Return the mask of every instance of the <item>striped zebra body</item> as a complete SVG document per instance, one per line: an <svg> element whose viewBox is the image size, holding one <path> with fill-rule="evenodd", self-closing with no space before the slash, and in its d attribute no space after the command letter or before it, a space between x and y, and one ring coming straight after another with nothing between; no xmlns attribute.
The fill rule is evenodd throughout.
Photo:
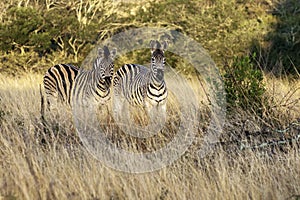
<svg viewBox="0 0 300 200"><path fill-rule="evenodd" d="M166 109L165 105L168 94L166 84L164 80L164 64L165 66L164 50L166 47L166 43L161 44L157 41L152 41L150 42L152 56L151 59L151 64L150 69L144 66L133 64L126 64L117 71L113 81L114 89L114 93L116 97L121 96L125 98L131 105L140 105L146 108L150 113L153 107L160 107L164 113ZM120 106L117 107L120 108Z"/></svg>
<svg viewBox="0 0 300 200"><path fill-rule="evenodd" d="M95 61L92 70L81 71L76 78L74 87L73 92L73 104L81 104L89 99L89 103L104 104L110 99L110 88L112 80L113 72L114 68L113 59L116 53L115 49L110 52L106 45L103 49L99 49L98 56Z"/></svg>
<svg viewBox="0 0 300 200"><path fill-rule="evenodd" d="M43 79L43 82L47 99L47 106L49 110L51 105L51 104L55 104L57 102L63 102L69 105L70 105L72 96L72 89L74 85L74 81L76 77L78 74L79 68L73 65L69 64L58 64L48 69Z"/></svg>
<svg viewBox="0 0 300 200"><path fill-rule="evenodd" d="M149 81L150 73L149 69L143 66L134 64L126 64L116 72L116 74L114 78L114 84L115 94L118 95L122 95L127 99L130 104L135 105L143 105L146 96L147 86ZM138 96L141 98L134 98ZM127 77L125 78L121 78L125 76Z"/></svg>
<svg viewBox="0 0 300 200"><path fill-rule="evenodd" d="M111 81L109 78L105 79L101 79L94 70L90 71L83 71L79 73L77 80L76 78L76 83L74 89L74 100L79 104L81 100L86 99L92 99L96 102L98 102L101 104L103 104L109 100L110 96L110 89Z"/></svg>

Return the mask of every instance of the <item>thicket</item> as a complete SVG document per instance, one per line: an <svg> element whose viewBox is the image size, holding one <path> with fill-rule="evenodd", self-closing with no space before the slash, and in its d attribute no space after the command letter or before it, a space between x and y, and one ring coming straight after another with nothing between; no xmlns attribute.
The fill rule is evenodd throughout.
<svg viewBox="0 0 300 200"><path fill-rule="evenodd" d="M267 105L265 100L264 102L264 94L266 89L263 80L264 79L263 72L259 69L255 68L252 60L255 59L255 55L253 55L253 58L248 57L238 57L234 58L233 62L225 68L224 81L227 99L228 109L240 108L251 111L257 114L262 114L262 108Z"/></svg>
<svg viewBox="0 0 300 200"><path fill-rule="evenodd" d="M270 70L274 69L291 73L295 73L295 69L299 70L300 60L299 52L300 38L300 23L299 0L288 0L279 2L275 0L238 0L207 0L203 1L193 0L189 1L181 0L166 0L162 1L154 0L132 1L111 0L97 1L88 0L82 1L71 0L41 1L8 0L0 3L0 6L4 12L0 14L0 54L1 58L0 71L15 75L27 71L42 71L54 64L60 62L67 62L79 65L98 41L129 28L151 26L172 28L184 33L196 40L208 50L219 67L223 67L225 62L239 56L255 52L261 65Z"/></svg>
<svg viewBox="0 0 300 200"><path fill-rule="evenodd" d="M130 28L141 27L165 27L184 33L198 42L208 51L217 65L223 71L228 102L230 106L242 105L247 109L254 107L254 111L259 109L264 93L262 70L279 75L285 73L289 75L297 75L300 69L300 2L296 0L209 0L202 1L194 0L189 1L183 0L144 0L140 1L108 0L99 1L87 0L82 1L74 0L47 0L43 1L7 0L0 3L0 7L3 11L0 15L0 72L14 76L29 72L37 72L44 73L46 69L57 63L70 63L80 66L83 60L99 41ZM129 53L130 59L140 63L149 62L143 51ZM173 59L168 59L168 63L175 67L183 67L188 65L177 63L181 61L173 55ZM180 69L180 71L191 74L194 70ZM256 54L255 60L249 60Z"/></svg>

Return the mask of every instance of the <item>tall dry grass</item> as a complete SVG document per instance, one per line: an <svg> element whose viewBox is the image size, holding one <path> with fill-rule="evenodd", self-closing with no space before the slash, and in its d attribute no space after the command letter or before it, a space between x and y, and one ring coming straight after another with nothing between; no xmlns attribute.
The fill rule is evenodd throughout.
<svg viewBox="0 0 300 200"><path fill-rule="evenodd" d="M204 158L198 157L198 151L201 146L196 141L191 147L188 152L171 165L153 173L131 174L122 172L109 168L92 157L76 138L76 134L71 118L63 117L55 114L47 116L50 128L46 135L40 117L40 106L39 85L42 79L41 75L28 75L20 79L0 76L0 148L0 199L7 199L288 199L297 199L300 194L300 168L299 151L296 145L288 147L288 151L284 153L278 151L272 154L264 154L264 151L247 149L248 150L239 150L229 153L221 148L216 148L211 154ZM286 95L299 86L299 82L291 83L268 77L266 86L276 88L274 95L274 101L279 102L283 99L280 95ZM228 119L224 135L239 131L238 120ZM286 114L284 120L280 118L281 123L299 118L296 111L293 115ZM299 89L289 99L299 99ZM261 123L254 120L250 123L256 127ZM240 112L240 116L247 118L246 113ZM285 110L279 110L273 113L280 112L284 114ZM293 108L298 109L299 101ZM270 95L274 92L269 89ZM73 140L68 140L71 136ZM273 87L271 83L277 86Z"/></svg>

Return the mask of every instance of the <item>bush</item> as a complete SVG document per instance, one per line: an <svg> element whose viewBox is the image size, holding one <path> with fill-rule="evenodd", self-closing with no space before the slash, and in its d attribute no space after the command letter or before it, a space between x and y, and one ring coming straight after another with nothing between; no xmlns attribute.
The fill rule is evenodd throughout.
<svg viewBox="0 0 300 200"><path fill-rule="evenodd" d="M0 56L2 60L0 67L0 71L8 74L16 75L31 71L44 71L52 65L60 61L67 63L71 62L78 65L80 62L96 43L99 32L99 20L96 18L91 19L90 23L86 24L82 24L78 19L78 15L76 9L72 9L62 6L53 7L51 10L47 10L40 5L39 6L27 7L13 6L6 12L4 23L0 25ZM46 59L49 65L44 65Z"/></svg>
<svg viewBox="0 0 300 200"><path fill-rule="evenodd" d="M4 12L0 14L0 58L6 59L8 53L14 56L37 53L37 64L43 59L59 55L56 60L71 60L75 64L79 66L97 42L130 28L141 27L163 27L179 31L191 37L209 51L217 66L223 66L225 62L237 56L248 54L255 39L257 40L259 49L266 50L265 54L259 52L263 60L269 59L268 67L273 67L282 64L286 67L287 63L294 63L296 68L299 67L299 20L299 15L296 8L300 1L294 0L286 0L287 3L277 5L265 0L260 1L246 0L237 1L233 0L206 0L202 1L196 0L187 1L183 0L172 0L112 1L108 0L98 1L87 0L81 1L72 0L68 1L59 0L55 1L21 1L11 0L10 5L2 4L0 6ZM15 71L14 65L10 63L6 65L0 62L0 71ZM140 62L147 62L150 58L138 57L133 57ZM265 10L276 10L273 14ZM268 54L270 45L273 51ZM2 70L6 68L13 68L10 70ZM170 63L175 66L170 59Z"/></svg>
<svg viewBox="0 0 300 200"><path fill-rule="evenodd" d="M49 41L50 39L46 37L50 35L41 29L43 26L43 20L42 18L35 9L31 8L15 7L11 7L8 11L7 17L11 18L11 22L0 26L0 49L4 51L8 51L13 50L17 48L20 48L22 52L29 48L36 46L40 46L41 49L47 49L50 45ZM35 31L39 29L42 30Z"/></svg>
<svg viewBox="0 0 300 200"><path fill-rule="evenodd" d="M257 52L256 53L261 56L258 59L259 63L265 70L272 71L272 73L278 76L284 74L293 75L297 75L300 70L300 11L299 13L300 1L298 0L287 0L278 2L272 13L273 17L275 18L277 23L269 24L272 30L263 38L266 44L264 44L261 42L253 41L253 52Z"/></svg>
<svg viewBox="0 0 300 200"><path fill-rule="evenodd" d="M263 96L265 92L265 85L263 81L263 73L260 69L255 69L249 56L245 56L241 57L236 57L231 65L226 67L224 77L225 85L225 89L227 96L227 101L228 109L239 107L245 110L252 109L255 113L260 113L263 103Z"/></svg>

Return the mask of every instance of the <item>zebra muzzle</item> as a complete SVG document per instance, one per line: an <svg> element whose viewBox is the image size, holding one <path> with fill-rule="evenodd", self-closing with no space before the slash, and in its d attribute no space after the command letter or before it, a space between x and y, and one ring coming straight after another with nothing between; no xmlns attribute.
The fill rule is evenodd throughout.
<svg viewBox="0 0 300 200"><path fill-rule="evenodd" d="M158 80L162 80L164 76L164 70L158 69L156 73L156 77Z"/></svg>
<svg viewBox="0 0 300 200"><path fill-rule="evenodd" d="M105 82L107 86L110 86L112 81L112 77L111 76L108 76L104 77Z"/></svg>

